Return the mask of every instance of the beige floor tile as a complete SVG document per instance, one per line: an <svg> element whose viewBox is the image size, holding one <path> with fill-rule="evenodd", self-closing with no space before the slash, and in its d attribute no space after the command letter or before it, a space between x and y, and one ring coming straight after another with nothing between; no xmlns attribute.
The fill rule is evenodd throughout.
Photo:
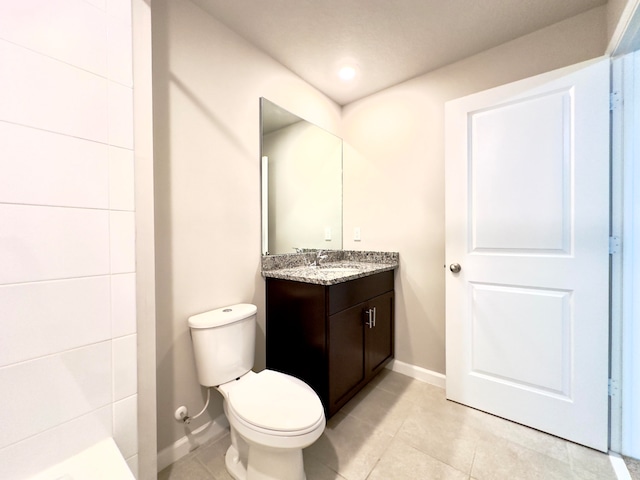
<svg viewBox="0 0 640 480"><path fill-rule="evenodd" d="M213 480L233 480L233 479L226 469L225 462L225 454L231 443L231 439L229 434L228 434L218 440L209 442L198 449L195 453L195 457L202 463L212 476Z"/></svg>
<svg viewBox="0 0 640 480"><path fill-rule="evenodd" d="M213 478L204 466L195 457L194 453L190 453L176 462L162 470L158 475L158 480L211 480Z"/></svg>
<svg viewBox="0 0 640 480"><path fill-rule="evenodd" d="M332 470L349 480L362 480L366 478L390 442L392 437L375 429L375 427L352 416L338 412L328 423L324 433L316 442L305 450L305 454L314 457Z"/></svg>
<svg viewBox="0 0 640 480"><path fill-rule="evenodd" d="M428 455L396 439L394 439L369 476L367 480L415 480L419 479L440 480L467 480L468 475L444 463L439 461Z"/></svg>
<svg viewBox="0 0 640 480"><path fill-rule="evenodd" d="M442 415L446 418L454 417L457 421L462 422L467 426L476 430L500 437L557 459L565 463L569 463L569 455L566 441L556 437L507 420L485 412L450 401L433 401L428 405L429 409Z"/></svg>
<svg viewBox="0 0 640 480"><path fill-rule="evenodd" d="M304 453L304 467L307 480L347 480L342 476L334 471L317 459L308 453Z"/></svg>
<svg viewBox="0 0 640 480"><path fill-rule="evenodd" d="M388 369L383 369L377 376L373 378L369 384L371 386L377 386L396 394L400 395L404 393L410 386L416 382L413 378L398 373Z"/></svg>
<svg viewBox="0 0 640 480"><path fill-rule="evenodd" d="M588 473L594 474L600 480L614 480L617 478L612 466L608 455L604 453L573 443L567 442L570 459L570 464L575 471L584 478L588 478Z"/></svg>
<svg viewBox="0 0 640 480"><path fill-rule="evenodd" d="M398 396L380 388L374 387L366 387L343 407L342 412L350 415L372 425L378 430L382 432L393 436L397 433L414 404L402 396Z"/></svg>
<svg viewBox="0 0 640 480"><path fill-rule="evenodd" d="M507 434L502 431L496 433L506 439L525 447L556 459L565 463L569 463L569 455L566 441L548 434L516 424L511 424L516 426L507 429Z"/></svg>
<svg viewBox="0 0 640 480"><path fill-rule="evenodd" d="M369 384L370 386L377 387L403 399L421 403L429 400L430 397L444 400L444 389L433 386L387 369L383 369Z"/></svg>
<svg viewBox="0 0 640 480"><path fill-rule="evenodd" d="M468 420L468 424L479 430L484 431L507 440L556 459L565 463L569 463L569 454L566 441L557 437L536 430L475 409L467 408L466 416Z"/></svg>
<svg viewBox="0 0 640 480"><path fill-rule="evenodd" d="M570 465L551 457L498 437L484 437L478 444L475 454L471 474L472 478L479 480L511 480L515 479L522 480L572 480L574 476Z"/></svg>
<svg viewBox="0 0 640 480"><path fill-rule="evenodd" d="M626 456L623 458L630 474L632 480L640 480L640 461Z"/></svg>
<svg viewBox="0 0 640 480"><path fill-rule="evenodd" d="M466 424L464 415L456 416L455 411L433 410L427 406L415 405L405 420L396 437L404 442L433 457L465 473L470 472L476 446L482 435L480 432ZM452 406L453 410L459 407Z"/></svg>

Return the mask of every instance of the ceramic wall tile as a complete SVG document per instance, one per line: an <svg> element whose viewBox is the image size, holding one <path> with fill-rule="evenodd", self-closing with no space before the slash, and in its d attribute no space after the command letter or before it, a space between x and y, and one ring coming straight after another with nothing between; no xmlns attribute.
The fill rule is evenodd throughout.
<svg viewBox="0 0 640 480"><path fill-rule="evenodd" d="M13 43L99 75L106 76L107 70L107 18L106 14L87 3L76 0L22 0L18 2L0 1L0 37Z"/></svg>
<svg viewBox="0 0 640 480"><path fill-rule="evenodd" d="M86 3L95 7L101 11L106 13L107 5L107 0L84 0Z"/></svg>
<svg viewBox="0 0 640 480"><path fill-rule="evenodd" d="M0 307L6 320L0 326L0 395L0 478L27 478L114 434L114 421L118 428L119 443L126 451L129 465L137 469L135 256L132 65L131 0L8 0L0 3L0 232Z"/></svg>
<svg viewBox="0 0 640 480"><path fill-rule="evenodd" d="M59 279L107 274L109 270L109 215L107 211L69 208L0 204L0 266L0 285L33 281Z"/></svg>
<svg viewBox="0 0 640 480"><path fill-rule="evenodd" d="M135 394L137 391L137 351L136 346L137 336L135 334L113 339L112 344L113 372L113 400L118 401Z"/></svg>
<svg viewBox="0 0 640 480"><path fill-rule="evenodd" d="M29 478L48 467L64 460L104 439L112 436L112 405L108 405L49 429L4 448L0 448L0 478L7 479L22 479Z"/></svg>
<svg viewBox="0 0 640 480"><path fill-rule="evenodd" d="M106 9L107 13L111 16L116 17L129 23L131 23L131 0L106 0Z"/></svg>
<svg viewBox="0 0 640 480"><path fill-rule="evenodd" d="M113 405L114 439L123 456L127 459L138 452L137 417L137 394L116 402Z"/></svg>
<svg viewBox="0 0 640 480"><path fill-rule="evenodd" d="M109 186L107 148L104 144L5 122L0 123L0 202L39 205L51 205L94 208L109 208ZM127 189L127 177L119 182L125 185L119 191Z"/></svg>
<svg viewBox="0 0 640 480"><path fill-rule="evenodd" d="M109 161L109 208L116 210L134 211L134 155L132 150L116 147L109 147L108 153Z"/></svg>
<svg viewBox="0 0 640 480"><path fill-rule="evenodd" d="M131 87L133 83L132 76L132 30L130 21L125 20L121 18L109 16L107 19L107 54L108 78L125 86Z"/></svg>
<svg viewBox="0 0 640 480"><path fill-rule="evenodd" d="M110 233L110 244L111 254L110 259L111 273L127 273L135 271L135 217L133 212L125 212L109 211Z"/></svg>
<svg viewBox="0 0 640 480"><path fill-rule="evenodd" d="M136 333L137 329L136 322L136 278L133 272L128 274L123 274L111 275L111 311L112 333L113 338Z"/></svg>
<svg viewBox="0 0 640 480"><path fill-rule="evenodd" d="M138 478L138 455L136 454L126 459L126 462L129 468L135 477Z"/></svg>
<svg viewBox="0 0 640 480"><path fill-rule="evenodd" d="M131 149L133 149L133 100L132 89L111 81L108 86L108 144L116 146Z"/></svg>
<svg viewBox="0 0 640 480"><path fill-rule="evenodd" d="M73 66L4 41L0 40L0 64L3 68L0 78L0 119L10 122L106 143L107 139L107 79ZM128 127L124 126L119 127L124 131Z"/></svg>
<svg viewBox="0 0 640 480"><path fill-rule="evenodd" d="M0 350L0 367L27 360L107 340L111 337L111 322L109 314L110 300L110 280L108 276L99 276L67 280L39 282L0 286L0 310L2 317L0 324L0 338L11 339L2 343Z"/></svg>
<svg viewBox="0 0 640 480"><path fill-rule="evenodd" d="M107 341L26 362L16 364L0 369L0 385L8 385L12 387L0 389L0 424L4 426L0 431L0 448L4 447L109 404L112 399L111 376L111 342Z"/></svg>

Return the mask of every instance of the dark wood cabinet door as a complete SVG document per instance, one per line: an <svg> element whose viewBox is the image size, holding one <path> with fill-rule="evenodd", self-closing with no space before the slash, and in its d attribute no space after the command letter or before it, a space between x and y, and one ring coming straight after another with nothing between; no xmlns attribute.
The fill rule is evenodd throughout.
<svg viewBox="0 0 640 480"><path fill-rule="evenodd" d="M365 376L365 357L363 320L364 304L359 304L329 317L329 387L329 410L333 411L343 397L364 380Z"/></svg>
<svg viewBox="0 0 640 480"><path fill-rule="evenodd" d="M311 386L325 403L328 395L328 378L326 364L326 318L325 314L326 290L325 286L282 280L268 279L266 286L267 319L266 326L266 368L286 373L301 379Z"/></svg>
<svg viewBox="0 0 640 480"><path fill-rule="evenodd" d="M364 328L365 332L366 368L366 375L369 376L376 374L393 355L394 340L393 331L393 308L394 296L392 291L368 301L366 309L374 312L375 324L371 326L365 324Z"/></svg>

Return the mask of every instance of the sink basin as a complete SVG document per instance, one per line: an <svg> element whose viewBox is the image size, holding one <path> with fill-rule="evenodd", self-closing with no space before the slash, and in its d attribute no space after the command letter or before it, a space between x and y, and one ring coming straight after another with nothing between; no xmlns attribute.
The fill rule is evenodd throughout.
<svg viewBox="0 0 640 480"><path fill-rule="evenodd" d="M351 275L355 274L360 273L361 270L357 268L353 267L323 267L319 270L322 272L329 273L333 273L345 275Z"/></svg>

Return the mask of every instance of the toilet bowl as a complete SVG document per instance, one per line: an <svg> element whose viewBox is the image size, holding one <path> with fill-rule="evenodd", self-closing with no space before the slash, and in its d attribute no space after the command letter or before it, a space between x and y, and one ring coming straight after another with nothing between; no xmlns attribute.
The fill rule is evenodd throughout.
<svg viewBox="0 0 640 480"><path fill-rule="evenodd" d="M270 370L264 370L258 373L250 372L239 379L216 387L224 398L224 409L232 431L232 444L226 454L225 461L229 473L237 480L305 480L303 464L302 449L314 443L323 433L325 426L325 419L323 407L316 393L305 383L291 376Z"/></svg>
<svg viewBox="0 0 640 480"><path fill-rule="evenodd" d="M322 403L313 389L301 380L280 372L266 370L256 373L251 370L254 358L256 306L247 304L239 304L192 316L189 321L199 382L204 386L213 387L223 396L224 411L230 424L231 444L225 457L225 464L230 475L237 480L305 480L302 449L312 444L322 435L326 422Z"/></svg>

